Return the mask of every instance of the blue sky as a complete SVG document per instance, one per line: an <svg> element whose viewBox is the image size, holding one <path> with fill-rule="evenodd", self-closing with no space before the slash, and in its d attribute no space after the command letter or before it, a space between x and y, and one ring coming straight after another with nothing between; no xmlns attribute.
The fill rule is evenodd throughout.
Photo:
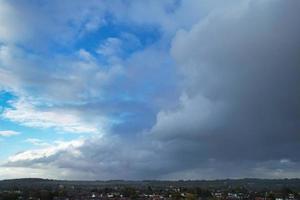
<svg viewBox="0 0 300 200"><path fill-rule="evenodd" d="M299 166L299 122L300 110L299 99L299 40L300 26L298 22L300 4L296 1L249 0L245 1L183 0L124 1L120 0L107 1L59 0L48 1L26 0L21 2L16 0L0 0L0 179L30 177L65 179L201 179L255 177L275 178L300 177Z"/></svg>

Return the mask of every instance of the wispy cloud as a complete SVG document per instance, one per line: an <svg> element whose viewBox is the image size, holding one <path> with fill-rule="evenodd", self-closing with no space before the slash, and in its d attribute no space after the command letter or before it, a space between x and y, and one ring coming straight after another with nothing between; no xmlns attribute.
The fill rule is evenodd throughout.
<svg viewBox="0 0 300 200"><path fill-rule="evenodd" d="M26 142L37 146L46 146L51 145L47 142L46 142L43 140L35 138L28 138L24 141Z"/></svg>
<svg viewBox="0 0 300 200"><path fill-rule="evenodd" d="M78 133L96 133L101 134L101 129L97 127L97 125L92 123L84 122L80 117L76 115L76 113L69 112L66 110L52 110L52 108L39 110L27 101L23 99L18 100L12 104L13 108L8 108L3 112L2 116L5 118L23 125L31 127L48 128L56 128L67 132Z"/></svg>
<svg viewBox="0 0 300 200"><path fill-rule="evenodd" d="M16 131L10 130L3 130L1 131L0 132L0 138L1 136L4 137L9 137L19 135L22 133Z"/></svg>

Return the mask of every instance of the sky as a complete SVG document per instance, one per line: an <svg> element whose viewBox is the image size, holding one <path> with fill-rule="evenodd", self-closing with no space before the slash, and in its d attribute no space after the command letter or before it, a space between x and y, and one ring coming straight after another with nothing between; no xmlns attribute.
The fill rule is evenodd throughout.
<svg viewBox="0 0 300 200"><path fill-rule="evenodd" d="M123 179L138 180L149 179L168 180L189 179L258 178L300 178L300 11L300 1L294 0L150 0L22 0L0 0L0 179L32 177L75 180L100 180Z"/></svg>

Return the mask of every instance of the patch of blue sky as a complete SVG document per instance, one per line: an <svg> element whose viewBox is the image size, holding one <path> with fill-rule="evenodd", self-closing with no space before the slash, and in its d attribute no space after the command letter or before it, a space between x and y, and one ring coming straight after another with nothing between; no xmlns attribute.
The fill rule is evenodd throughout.
<svg viewBox="0 0 300 200"><path fill-rule="evenodd" d="M38 138L40 134L44 131L38 131L38 133L31 129L29 129L25 127L21 127L16 124L12 125L7 125L7 122L1 121L0 120L1 125L1 129L0 130L11 130L21 133L18 135L16 135L8 137L0 137L0 160L5 160L8 156L13 155L19 152L35 148L35 146L28 142L27 141L28 138Z"/></svg>
<svg viewBox="0 0 300 200"><path fill-rule="evenodd" d="M10 102L11 101L15 100L16 98L17 100L17 95L16 97L13 93L3 90L1 91L0 92L0 113L2 112L4 108L8 108L8 107L10 108L11 107Z"/></svg>
<svg viewBox="0 0 300 200"><path fill-rule="evenodd" d="M0 115L5 109L9 108L13 108L12 103L13 102L17 100L18 100L19 97L12 92L4 90L3 90L1 91L0 92ZM30 91L32 96L38 96L38 92L34 89L36 88L24 87L25 88L29 91ZM43 104L44 106L44 103Z"/></svg>
<svg viewBox="0 0 300 200"><path fill-rule="evenodd" d="M33 138L38 139L46 143L52 142L57 140L61 140L66 141L75 139L81 136L78 134L74 134L66 133L50 128L32 128L25 126L18 124L20 123L13 122L0 116L0 131L14 131L19 133L18 135L14 135L9 137L0 137L0 161L6 158L10 155L12 155L18 152L34 148L37 147L26 141L29 138ZM11 108L10 101L15 101L18 97L12 93L7 91L2 90L4 91L0 91L0 114L7 108Z"/></svg>
<svg viewBox="0 0 300 200"><path fill-rule="evenodd" d="M90 52L95 55L98 53L96 51L100 45L108 38L116 38L126 40L126 37L123 35L130 34L136 37L140 41L140 45L133 44L131 47L129 42L124 50L124 57L130 55L134 52L142 49L154 43L160 39L161 33L159 29L155 26L145 26L137 25L122 23L117 23L111 19L108 18L106 24L102 26L96 31L91 32L80 38L76 43L74 49L84 49ZM124 41L125 43L131 41Z"/></svg>
<svg viewBox="0 0 300 200"><path fill-rule="evenodd" d="M51 144L55 141L59 140L60 141L68 141L72 140L77 139L82 136L79 134L73 134L61 132L51 128L32 128L20 125L20 124L3 119L0 119L0 131L9 130L19 132L20 134L8 137L0 137L0 160L7 158L7 156L15 154L19 152L31 149L37 148L38 146L32 144L27 140L30 138L38 139L44 143L48 143Z"/></svg>

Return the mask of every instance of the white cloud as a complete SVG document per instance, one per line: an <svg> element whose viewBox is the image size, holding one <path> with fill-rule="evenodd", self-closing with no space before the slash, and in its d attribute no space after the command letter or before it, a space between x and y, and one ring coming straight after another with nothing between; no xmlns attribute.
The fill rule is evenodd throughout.
<svg viewBox="0 0 300 200"><path fill-rule="evenodd" d="M2 112L2 117L29 127L50 128L56 128L63 131L77 133L96 133L101 134L102 132L101 128L96 124L86 122L79 117L77 113L68 111L63 109L39 109L37 108L27 100L24 99L20 99L12 103L13 108L7 108Z"/></svg>
<svg viewBox="0 0 300 200"><path fill-rule="evenodd" d="M20 134L21 133L16 131L10 130L3 130L1 131L0 132L0 136L6 137L15 136Z"/></svg>
<svg viewBox="0 0 300 200"><path fill-rule="evenodd" d="M119 54L121 50L122 41L120 39L112 37L111 37L107 39L106 39L104 43L100 45L100 46L97 51L97 53L101 54L105 56L110 56Z"/></svg>
<svg viewBox="0 0 300 200"><path fill-rule="evenodd" d="M8 162L18 162L36 160L50 157L58 153L58 152L68 150L68 152L74 156L79 156L80 152L76 149L84 144L84 139L77 139L79 140L65 141L55 141L53 145L49 145L48 147L41 148L33 150L23 151L25 152L18 153L8 158Z"/></svg>
<svg viewBox="0 0 300 200"><path fill-rule="evenodd" d="M76 103L83 103L87 101L91 98L101 98L102 96L103 88L109 84L118 77L123 74L123 66L111 64L108 66L100 63L91 53L84 49L80 49L69 55L63 56L58 55L53 58L45 57L35 54L30 54L23 49L13 45L0 45L0 87L14 92L22 96L28 94L33 97L33 93L38 94L38 98L44 101L59 102L74 102L76 98Z"/></svg>
<svg viewBox="0 0 300 200"><path fill-rule="evenodd" d="M37 146L46 146L51 145L49 143L44 141L40 139L34 138L28 138L24 141L26 142Z"/></svg>

